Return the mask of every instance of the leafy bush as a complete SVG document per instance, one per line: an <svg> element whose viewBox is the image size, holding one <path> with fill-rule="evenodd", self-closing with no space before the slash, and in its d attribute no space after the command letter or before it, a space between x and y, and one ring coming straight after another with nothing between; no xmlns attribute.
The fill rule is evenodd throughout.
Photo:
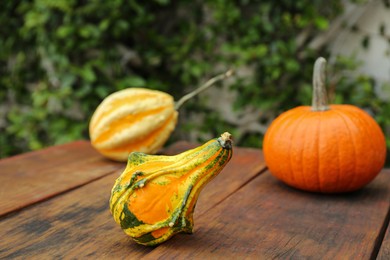
<svg viewBox="0 0 390 260"><path fill-rule="evenodd" d="M326 49L312 50L307 46L309 42L319 32L327 29L330 20L342 12L341 1L310 1L306 0L258 1L236 0L182 1L160 0L148 1L122 0L102 1L50 0L29 1L2 1L1 6L0 69L0 158L29 150L79 139L88 139L88 122L96 106L110 93L127 87L146 87L167 92L177 99L209 78L232 67L237 69L237 75L229 84L229 91L237 94L233 103L229 104L239 116L249 110L258 115L255 119L257 126L267 126L273 118L283 111L301 104L310 104L312 64L319 55L327 56ZM185 138L200 141L204 138L228 130L238 135L238 145L260 147L264 128L248 129L244 132L211 105L206 95L201 95L181 109L180 123L171 141ZM330 74L339 80L329 85L337 84L337 93L330 92L336 102L352 103L371 111L385 131L389 133L390 117L384 113L390 106L377 97L373 88L375 82L366 77L350 78L338 74L348 69L354 70L356 62L341 57L330 70ZM307 33L305 41L297 42L297 36Z"/></svg>

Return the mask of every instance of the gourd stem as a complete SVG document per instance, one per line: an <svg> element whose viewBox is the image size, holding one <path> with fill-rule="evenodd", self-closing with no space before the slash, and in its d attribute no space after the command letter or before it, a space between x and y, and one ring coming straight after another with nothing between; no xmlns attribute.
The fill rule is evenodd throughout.
<svg viewBox="0 0 390 260"><path fill-rule="evenodd" d="M222 148L227 149L232 149L232 142L233 144L232 135L230 133L226 132L225 132L221 135L222 136L218 138L218 141L222 147Z"/></svg>
<svg viewBox="0 0 390 260"><path fill-rule="evenodd" d="M205 90L211 86L215 83L222 80L227 78L233 75L234 71L232 70L228 70L228 71L222 74L216 76L210 79L203 85L191 92L185 95L181 98L175 103L175 110L177 110L187 101L198 94Z"/></svg>
<svg viewBox="0 0 390 260"><path fill-rule="evenodd" d="M327 95L325 83L326 77L326 61L323 57L319 57L316 61L314 65L313 78L313 87L312 106L311 110L314 111L324 111L329 110Z"/></svg>

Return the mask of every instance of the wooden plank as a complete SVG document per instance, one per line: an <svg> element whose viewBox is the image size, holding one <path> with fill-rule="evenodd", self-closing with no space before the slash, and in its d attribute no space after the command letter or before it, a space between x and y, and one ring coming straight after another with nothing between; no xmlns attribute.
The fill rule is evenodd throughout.
<svg viewBox="0 0 390 260"><path fill-rule="evenodd" d="M151 250L148 248L135 246L120 229L113 220L109 212L108 204L109 194L115 179L119 175L119 171L103 178L65 194L31 207L5 219L0 222L0 233L4 239L0 240L0 258L21 258L25 256L33 256L37 259L58 258L65 256L70 258L95 257L98 252L101 256L107 255L125 256L129 254L142 255L143 250Z"/></svg>
<svg viewBox="0 0 390 260"><path fill-rule="evenodd" d="M387 215L387 216L383 224L383 232L382 236L379 236L378 239L377 244L378 242L377 249L376 247L378 253L376 257L374 251L373 259L375 258L379 260L386 260L390 259L390 227L389 223L390 219L390 208ZM388 169L387 171L386 169L386 174L390 175L390 169Z"/></svg>
<svg viewBox="0 0 390 260"><path fill-rule="evenodd" d="M53 147L0 160L0 216L54 196L68 190L84 184L106 175L117 169L125 167L121 164L107 160L95 151L87 141L78 141L71 143Z"/></svg>
<svg viewBox="0 0 390 260"><path fill-rule="evenodd" d="M77 141L69 143L50 147L43 149L22 154L0 160L0 170L1 174L9 173L13 174L30 170L37 172L45 168L56 166L58 164L63 164L74 160L77 153L78 153L88 145L89 141ZM86 156L96 155L96 152L92 149L86 149L83 154Z"/></svg>
<svg viewBox="0 0 390 260"><path fill-rule="evenodd" d="M76 258L92 257L97 258L121 258L136 259L151 252L154 248L140 246L127 237L113 219L109 212L108 202L110 191L120 171L66 193L3 218L0 222L0 249L0 258L22 258L26 256L33 256L37 259L55 258L59 257ZM195 226L196 224L196 216L206 212L228 197L234 192L258 175L265 167L260 150L236 148L231 161L219 175L205 187L200 196L195 213ZM169 153L175 153L192 146L182 143L169 149Z"/></svg>
<svg viewBox="0 0 390 260"><path fill-rule="evenodd" d="M381 229L388 213L390 197L390 172L383 172L368 186L360 191L344 195L325 195L303 192L287 187L278 181L267 172L261 175L247 185L199 218L194 235L178 235L148 254L146 259L160 259L171 258L184 259L188 258L205 259L219 259L223 258L240 259L308 259L370 259L380 235Z"/></svg>
<svg viewBox="0 0 390 260"><path fill-rule="evenodd" d="M379 251L377 256L375 259L373 256L373 259L383 260L387 260L390 259L390 232L388 227L385 233L384 239L378 248Z"/></svg>

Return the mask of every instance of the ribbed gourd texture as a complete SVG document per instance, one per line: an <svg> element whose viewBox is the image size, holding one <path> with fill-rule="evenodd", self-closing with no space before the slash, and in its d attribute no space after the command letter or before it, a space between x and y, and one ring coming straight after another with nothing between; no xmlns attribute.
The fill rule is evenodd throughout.
<svg viewBox="0 0 390 260"><path fill-rule="evenodd" d="M193 149L174 156L149 155L137 152L131 153L126 169L116 181L111 193L110 208L115 221L120 225L122 229L138 243L145 245L155 245L165 241L178 232L192 233L193 224L193 212L200 192L205 185L219 173L228 162L232 155L230 134L227 139L220 138L211 140L203 145Z"/></svg>
<svg viewBox="0 0 390 260"><path fill-rule="evenodd" d="M357 190L367 184L375 178L385 164L386 152L385 137L377 123L364 111L357 107L350 105L331 105L329 110L320 112L311 110L309 106L297 107L282 114L272 123L265 136L263 146L266 162L272 174L287 184L303 190L327 193L337 193Z"/></svg>
<svg viewBox="0 0 390 260"><path fill-rule="evenodd" d="M130 152L135 151L153 154L157 152L165 143L176 126L178 112L174 108L174 102L173 97L166 93L154 90L137 88L129 88L114 93L107 97L98 107L92 117L89 128L90 136L92 145L101 153L108 158L119 161L126 161Z"/></svg>

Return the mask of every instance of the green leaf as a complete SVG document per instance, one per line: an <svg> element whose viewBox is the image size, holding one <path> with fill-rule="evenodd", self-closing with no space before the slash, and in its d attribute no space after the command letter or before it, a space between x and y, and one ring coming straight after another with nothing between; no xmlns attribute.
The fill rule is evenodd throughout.
<svg viewBox="0 0 390 260"><path fill-rule="evenodd" d="M317 17L314 21L317 28L321 30L324 30L328 28L329 26L329 21L324 17Z"/></svg>
<svg viewBox="0 0 390 260"><path fill-rule="evenodd" d="M145 80L142 78L138 76L130 76L123 79L117 83L117 87L118 89L122 89L132 87L144 87L146 84Z"/></svg>

